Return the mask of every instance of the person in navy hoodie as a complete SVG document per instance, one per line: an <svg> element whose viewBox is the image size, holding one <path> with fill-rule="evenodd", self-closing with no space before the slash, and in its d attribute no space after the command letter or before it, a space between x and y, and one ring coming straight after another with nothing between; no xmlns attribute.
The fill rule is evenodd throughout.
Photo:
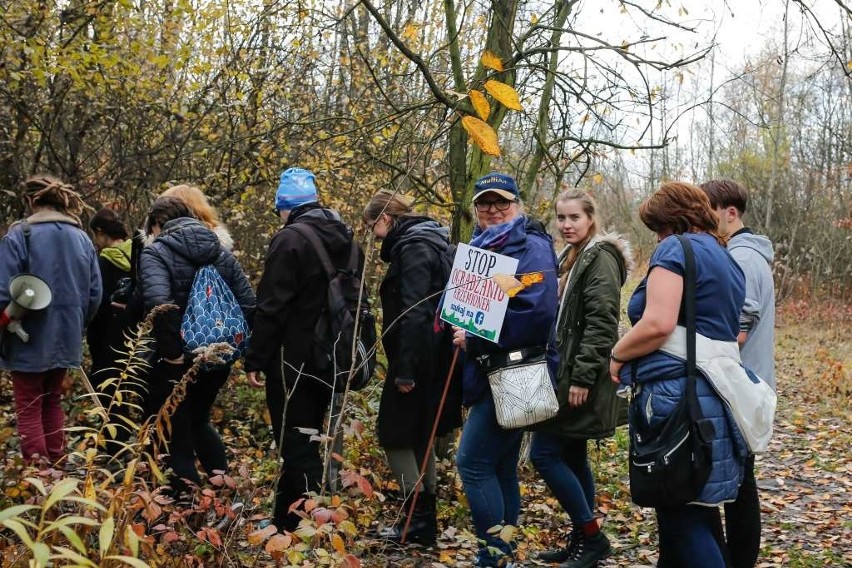
<svg viewBox="0 0 852 568"><path fill-rule="evenodd" d="M77 216L85 205L71 186L52 176L38 175L28 179L21 184L23 199L31 215L21 222L14 224L0 243L0 311L10 302L9 280L21 273L31 273L45 281L52 291L52 303L44 310L27 313L22 322L24 328L29 334L29 342L23 342L15 333L3 332L0 354L0 368L11 371L18 431L21 437L21 449L25 463L55 463L65 456L64 415L61 404L63 385L68 369L80 367L82 360L82 339L86 325L96 314L102 294L101 276L96 252Z"/></svg>
<svg viewBox="0 0 852 568"><path fill-rule="evenodd" d="M476 566L494 567L508 565L513 557L513 546L488 531L498 525L516 525L520 508L520 490L517 471L522 435L522 429L503 430L497 422L492 395L486 374L477 358L484 355L497 354L520 348L546 348L551 378L554 383L558 357L555 345L554 327L558 308L556 262L552 240L541 223L524 215L515 179L505 174L493 172L476 181L473 201L477 222L470 245L518 259L517 273L543 272L544 280L525 289L509 300L499 342L494 343L460 330L455 331L454 342L465 350L463 374L463 394L465 403L470 409L457 451L457 464L471 512L477 536L482 543L475 562Z"/></svg>

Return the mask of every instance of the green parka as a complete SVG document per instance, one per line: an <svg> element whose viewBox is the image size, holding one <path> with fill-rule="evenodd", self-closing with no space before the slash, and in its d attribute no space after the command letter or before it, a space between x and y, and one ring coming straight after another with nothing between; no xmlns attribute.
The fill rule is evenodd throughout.
<svg viewBox="0 0 852 568"><path fill-rule="evenodd" d="M616 395L616 386L609 377L609 355L618 338L621 290L633 265L629 243L622 237L615 235L601 235L592 240L578 258L560 300L560 310L557 325L557 342L560 358L557 376L557 396L560 406L559 415L536 428L565 438L578 439L600 439L612 436L626 405ZM568 406L568 392L572 385L587 387L590 391L586 402L578 408Z"/></svg>

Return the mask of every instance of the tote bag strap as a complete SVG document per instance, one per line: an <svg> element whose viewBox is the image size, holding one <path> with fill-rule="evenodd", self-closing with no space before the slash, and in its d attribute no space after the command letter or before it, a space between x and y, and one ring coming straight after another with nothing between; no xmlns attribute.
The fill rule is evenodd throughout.
<svg viewBox="0 0 852 568"><path fill-rule="evenodd" d="M700 408L697 397L696 344L696 277L694 252L688 237L678 233L677 237L684 251L685 272L684 277L684 286L682 298L682 303L687 333L687 372L686 397L690 415L693 420L701 419Z"/></svg>

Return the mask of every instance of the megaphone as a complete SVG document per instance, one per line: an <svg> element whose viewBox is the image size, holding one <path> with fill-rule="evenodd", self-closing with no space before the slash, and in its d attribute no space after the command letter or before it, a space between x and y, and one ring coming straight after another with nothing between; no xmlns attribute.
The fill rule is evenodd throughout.
<svg viewBox="0 0 852 568"><path fill-rule="evenodd" d="M51 303L52 295L50 288L46 282L33 274L24 273L13 277L10 281L9 288L11 300L0 315L0 332L6 329L15 334L25 343L29 341L29 335L22 327L20 321L28 311L36 311L44 309Z"/></svg>

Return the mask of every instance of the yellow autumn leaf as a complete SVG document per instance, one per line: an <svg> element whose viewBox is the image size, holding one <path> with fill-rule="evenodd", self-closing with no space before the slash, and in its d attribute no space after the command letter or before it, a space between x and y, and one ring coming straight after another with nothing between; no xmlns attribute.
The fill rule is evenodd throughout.
<svg viewBox="0 0 852 568"><path fill-rule="evenodd" d="M332 535L331 540L332 547L340 554L343 555L345 554L345 545L343 539L339 534L336 533Z"/></svg>
<svg viewBox="0 0 852 568"><path fill-rule="evenodd" d="M525 288L524 284L513 276L505 274L499 273L493 276L492 279L503 292L510 298L514 297Z"/></svg>
<svg viewBox="0 0 852 568"><path fill-rule="evenodd" d="M522 284L526 287L543 282L544 280L544 272L533 272L521 275L520 282Z"/></svg>
<svg viewBox="0 0 852 568"><path fill-rule="evenodd" d="M413 41L417 39L418 33L418 28L415 24L408 22L404 28L401 35L405 39L409 41Z"/></svg>
<svg viewBox="0 0 852 568"><path fill-rule="evenodd" d="M500 72L504 70L502 63L499 57L493 53L489 51L485 51L482 55L481 60L482 65L486 67L494 70Z"/></svg>
<svg viewBox="0 0 852 568"><path fill-rule="evenodd" d="M487 120L490 113L490 105L485 96L481 91L475 90L471 90L469 94L472 105L478 116L483 120Z"/></svg>
<svg viewBox="0 0 852 568"><path fill-rule="evenodd" d="M487 80L484 85L487 92L495 99L508 108L514 110L522 110L517 91L507 84L494 80Z"/></svg>
<svg viewBox="0 0 852 568"><path fill-rule="evenodd" d="M493 128L483 121L473 116L464 116L461 120L463 127L471 139L471 142L475 144L486 154L494 156L500 156L500 150L496 133Z"/></svg>

